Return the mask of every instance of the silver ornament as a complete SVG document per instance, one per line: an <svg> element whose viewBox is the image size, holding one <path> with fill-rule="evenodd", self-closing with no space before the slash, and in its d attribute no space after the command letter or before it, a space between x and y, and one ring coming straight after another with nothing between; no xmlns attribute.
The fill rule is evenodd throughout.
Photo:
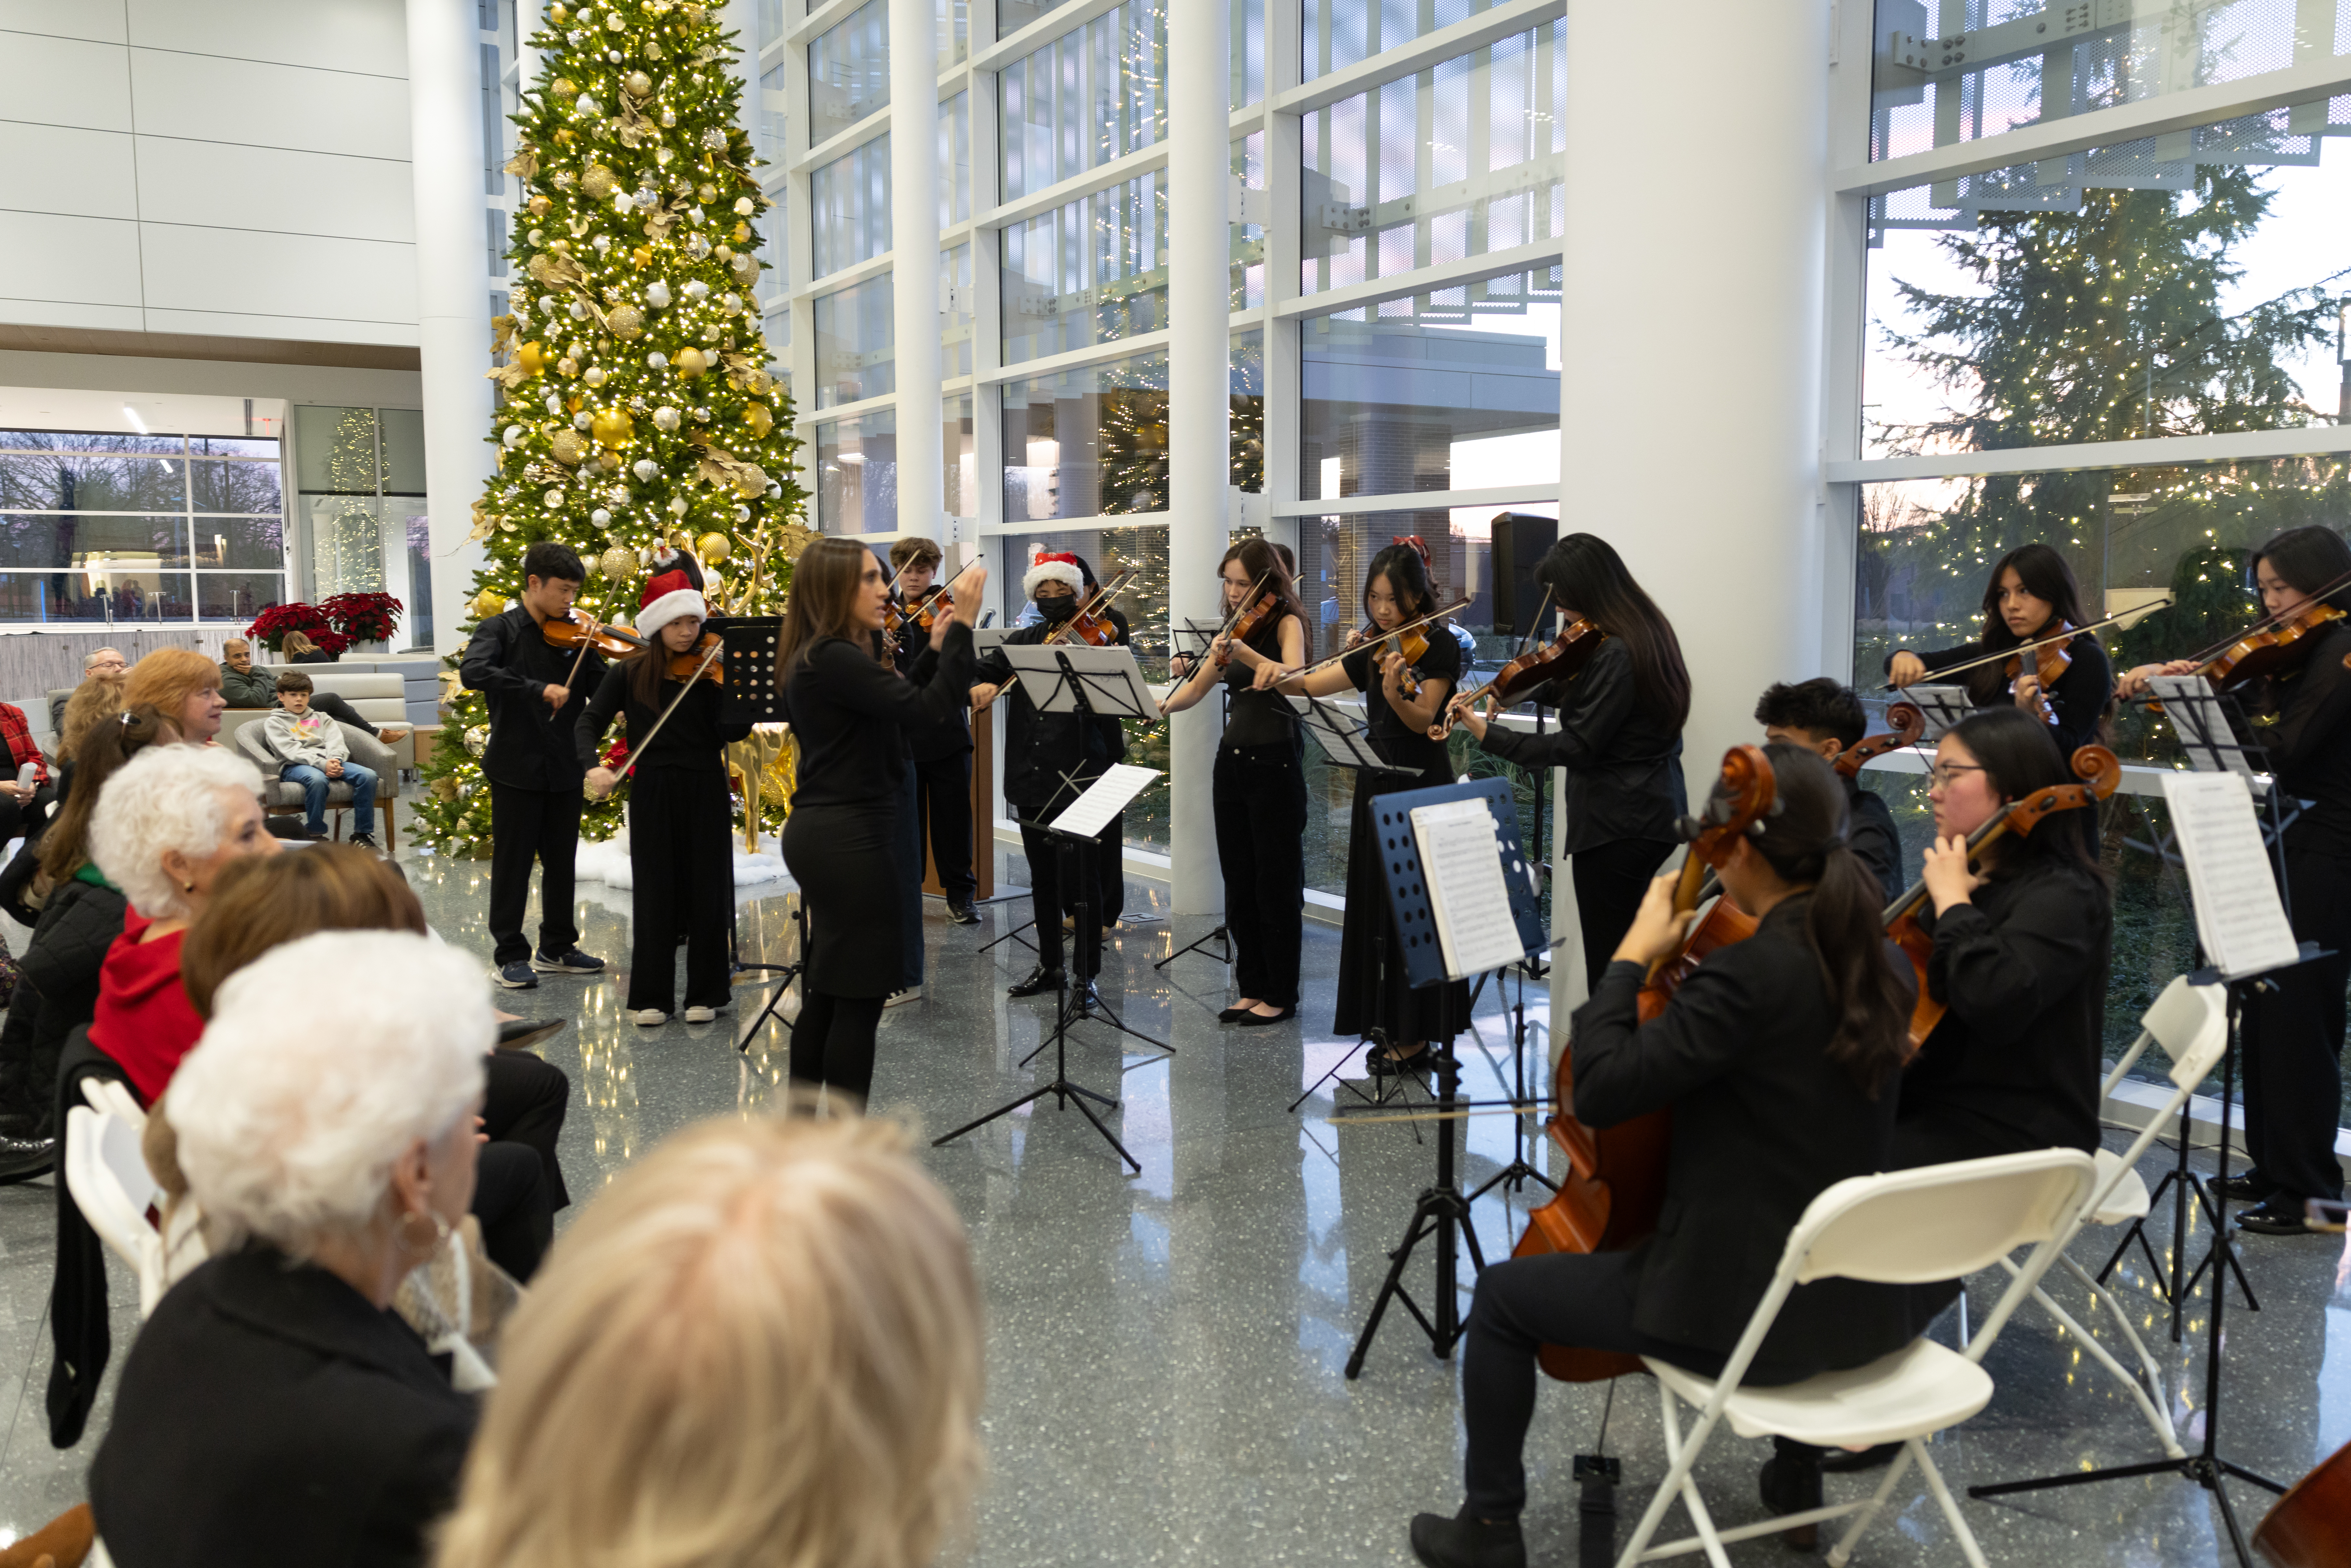
<svg viewBox="0 0 2351 1568"><path fill-rule="evenodd" d="M697 303L707 298L710 287L701 279L694 279L685 284L684 291L689 299Z"/></svg>
<svg viewBox="0 0 2351 1568"><path fill-rule="evenodd" d="M683 517L688 510L688 503L682 497L674 497L668 503L668 509L672 515Z"/></svg>
<svg viewBox="0 0 2351 1568"><path fill-rule="evenodd" d="M653 416L656 428L665 433L674 433L679 426L681 419L678 410L674 407L665 405L655 408Z"/></svg>
<svg viewBox="0 0 2351 1568"><path fill-rule="evenodd" d="M607 373L599 366L590 365L585 371L582 378L588 385L593 388L601 387L608 378Z"/></svg>
<svg viewBox="0 0 2351 1568"><path fill-rule="evenodd" d="M666 283L657 279L647 286L645 292L646 302L654 308L665 308L672 301L671 292Z"/></svg>
<svg viewBox="0 0 2351 1568"><path fill-rule="evenodd" d="M605 509L598 508L590 513L590 520L594 527L601 528L607 527L611 519L611 514Z"/></svg>
<svg viewBox="0 0 2351 1568"><path fill-rule="evenodd" d="M520 445L526 434L520 425L510 425L504 431L502 438L505 445L509 448L516 448Z"/></svg>
<svg viewBox="0 0 2351 1568"><path fill-rule="evenodd" d="M625 484L615 484L608 492L608 498L612 506L626 506L632 498L632 493Z"/></svg>
<svg viewBox="0 0 2351 1568"><path fill-rule="evenodd" d="M550 508L559 507L563 503L565 491L557 487L551 487L544 492L543 502L545 506Z"/></svg>
<svg viewBox="0 0 2351 1568"><path fill-rule="evenodd" d="M632 466L632 471L641 482L651 483L659 474L659 467L653 460L646 458L638 460Z"/></svg>
<svg viewBox="0 0 2351 1568"><path fill-rule="evenodd" d="M558 395L551 392L545 400L544 405L548 413L551 415L559 415L562 411L561 398Z"/></svg>
<svg viewBox="0 0 2351 1568"><path fill-rule="evenodd" d="M581 93L576 101L575 111L580 118L593 118L601 113L601 106L591 94Z"/></svg>
<svg viewBox="0 0 2351 1568"><path fill-rule="evenodd" d="M655 350L646 355L646 363L649 369L659 371L667 368L668 361L666 354L659 350Z"/></svg>
<svg viewBox="0 0 2351 1568"><path fill-rule="evenodd" d="M574 299L569 303L569 313L576 320L583 320L588 319L590 313L585 304L580 300Z"/></svg>

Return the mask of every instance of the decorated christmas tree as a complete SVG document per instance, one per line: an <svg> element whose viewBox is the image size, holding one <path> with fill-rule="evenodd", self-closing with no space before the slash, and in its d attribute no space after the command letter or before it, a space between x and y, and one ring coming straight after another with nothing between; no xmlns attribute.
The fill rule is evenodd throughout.
<svg viewBox="0 0 2351 1568"><path fill-rule="evenodd" d="M601 0L577 8L554 3L534 39L541 71L521 98L519 151L507 166L528 193L514 226L512 314L496 319L490 350L502 402L491 434L499 466L474 509L473 538L486 548L465 623L502 612L522 591L521 559L533 541L569 544L586 566L580 613L624 624L657 551L690 549L704 565L713 613L767 615L780 612L793 559L813 535L799 522L808 495L797 482L791 403L770 369L757 303L761 195L750 141L739 126L736 35L720 30L711 6L664 0ZM444 721L465 742L439 747L425 768L416 830L437 849L477 857L488 853L490 800L479 767L489 716L483 694L464 690L451 674ZM602 839L618 826L626 788L584 815L583 836Z"/></svg>

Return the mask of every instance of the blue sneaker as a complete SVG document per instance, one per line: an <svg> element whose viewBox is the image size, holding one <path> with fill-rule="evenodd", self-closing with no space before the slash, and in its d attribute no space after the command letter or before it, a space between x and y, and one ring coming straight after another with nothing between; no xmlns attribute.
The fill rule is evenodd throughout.
<svg viewBox="0 0 2351 1568"><path fill-rule="evenodd" d="M528 966L532 969L547 973L571 974L597 974L605 970L604 961L574 948L561 956L550 956L541 953L534 956Z"/></svg>
<svg viewBox="0 0 2351 1568"><path fill-rule="evenodd" d="M539 984L532 970L532 965L527 961L518 960L501 966L493 966L491 977L495 983L506 988L534 988Z"/></svg>

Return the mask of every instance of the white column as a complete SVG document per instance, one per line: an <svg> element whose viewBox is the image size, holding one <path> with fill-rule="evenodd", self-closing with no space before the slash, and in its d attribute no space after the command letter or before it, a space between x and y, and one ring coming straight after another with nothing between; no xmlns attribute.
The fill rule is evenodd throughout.
<svg viewBox="0 0 2351 1568"><path fill-rule="evenodd" d="M1677 628L1694 686L1685 766L1694 799L1730 743L1756 738L1752 706L1765 684L1818 674L1823 666L1820 405L1828 81L1828 0L1692 0L1675 8L1570 0L1565 113L1567 238L1562 296L1562 527L1607 538ZM1656 76L1640 63L1674 60L1676 111L1658 112ZM1737 50L1687 50L1687 38L1739 36Z"/></svg>
<svg viewBox="0 0 2351 1568"><path fill-rule="evenodd" d="M1216 565L1227 547L1228 451L1228 235L1229 16L1223 0L1202 0L1169 7L1168 81L1169 278L1170 603L1172 621L1218 619ZM1176 717L1170 728L1171 851L1176 913L1196 915L1221 913L1225 895L1215 853L1210 780L1221 706L1213 698Z"/></svg>
<svg viewBox="0 0 2351 1568"><path fill-rule="evenodd" d="M897 434L898 528L939 539L944 530L940 375L936 123L936 58L933 0L889 0L889 34L892 131L891 155L893 313Z"/></svg>
<svg viewBox="0 0 2351 1568"><path fill-rule="evenodd" d="M486 443L494 410L493 384L483 375L489 364L488 235L483 162L484 134L477 9L473 0L408 0L406 10L420 352L436 650L453 653L482 551L468 543L473 508L495 466L494 450Z"/></svg>

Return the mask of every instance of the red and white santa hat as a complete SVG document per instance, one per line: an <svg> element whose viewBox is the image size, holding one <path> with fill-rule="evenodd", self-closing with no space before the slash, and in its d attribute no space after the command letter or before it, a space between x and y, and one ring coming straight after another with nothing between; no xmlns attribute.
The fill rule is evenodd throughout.
<svg viewBox="0 0 2351 1568"><path fill-rule="evenodd" d="M655 558L654 565L664 569L650 579L643 591L634 626L639 633L651 638L670 622L685 617L708 619L707 604L701 591L703 575L694 557L682 551L665 551Z"/></svg>
<svg viewBox="0 0 2351 1568"><path fill-rule="evenodd" d="M1023 580L1024 596L1034 600L1038 584L1046 581L1064 581L1075 593L1082 588L1083 575L1076 557L1069 552L1045 552L1040 545L1032 549L1029 567Z"/></svg>

